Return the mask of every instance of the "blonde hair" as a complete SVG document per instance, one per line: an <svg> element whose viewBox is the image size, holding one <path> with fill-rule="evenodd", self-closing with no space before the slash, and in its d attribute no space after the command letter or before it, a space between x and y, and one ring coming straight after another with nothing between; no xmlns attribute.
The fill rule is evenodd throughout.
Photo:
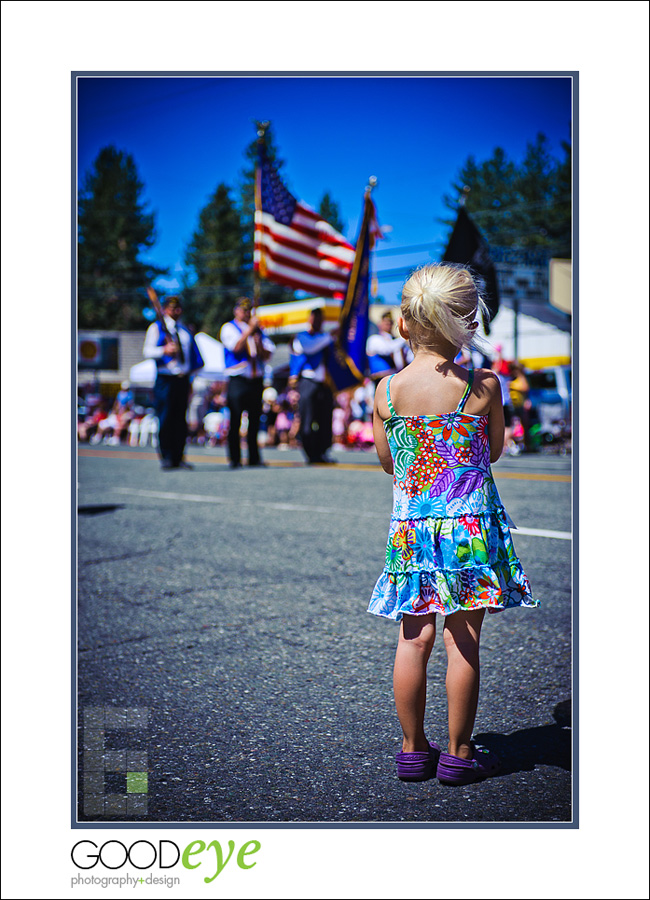
<svg viewBox="0 0 650 900"><path fill-rule="evenodd" d="M425 348L434 342L437 335L442 337L458 348L469 347L475 343L475 332L472 326L478 311L487 320L488 312L471 271L466 267L443 263L424 266L412 273L404 285L401 296L401 311L409 329L414 346Z"/></svg>

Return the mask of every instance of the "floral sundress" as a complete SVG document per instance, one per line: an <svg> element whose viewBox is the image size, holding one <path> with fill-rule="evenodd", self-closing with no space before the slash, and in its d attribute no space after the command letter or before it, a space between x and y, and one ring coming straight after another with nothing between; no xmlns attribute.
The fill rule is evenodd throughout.
<svg viewBox="0 0 650 900"><path fill-rule="evenodd" d="M394 468L393 507L389 530L384 571L376 583L367 611L399 622L404 614L414 615L436 613L448 615L459 611L486 608L490 613L513 607L537 607L540 602L532 597L529 583L514 549L507 516L491 473L487 415L468 415L463 410L472 387L474 372L470 370L468 383L456 410L448 414L433 416L401 416L396 414L390 395L391 376L387 383L387 399L390 416L384 423Z"/></svg>

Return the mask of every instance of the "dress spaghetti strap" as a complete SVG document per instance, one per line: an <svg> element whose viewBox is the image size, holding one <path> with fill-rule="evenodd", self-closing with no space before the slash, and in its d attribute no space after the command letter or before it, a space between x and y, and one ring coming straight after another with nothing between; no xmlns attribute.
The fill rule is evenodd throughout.
<svg viewBox="0 0 650 900"><path fill-rule="evenodd" d="M456 412L462 412L468 397L471 392L472 387L474 378L474 371L473 367L468 370L468 382L461 398L457 407Z"/></svg>
<svg viewBox="0 0 650 900"><path fill-rule="evenodd" d="M386 387L387 397L387 403L391 416L396 416L396 412L392 403L390 392L390 383L394 375L393 373L388 379Z"/></svg>

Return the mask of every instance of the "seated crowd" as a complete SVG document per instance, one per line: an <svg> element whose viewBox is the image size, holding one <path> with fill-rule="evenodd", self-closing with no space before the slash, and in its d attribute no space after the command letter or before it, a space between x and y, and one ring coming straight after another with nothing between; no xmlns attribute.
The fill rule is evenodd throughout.
<svg viewBox="0 0 650 900"><path fill-rule="evenodd" d="M107 401L95 387L80 388L78 400L77 433L79 443L157 447L158 422L152 406L148 406L145 391L137 400L129 382L124 382L113 403ZM211 447L226 445L230 416L227 404L227 383L220 381L211 383L196 377L188 407L188 442ZM367 378L365 384L352 392L341 392L335 398L333 417L334 446L338 449L345 448L362 449L374 446L372 431L373 383ZM279 391L270 385L263 392L263 409L259 437L259 445L281 449L299 448L298 434L299 430L298 392L290 387ZM247 417L244 413L241 428L242 437L246 435Z"/></svg>

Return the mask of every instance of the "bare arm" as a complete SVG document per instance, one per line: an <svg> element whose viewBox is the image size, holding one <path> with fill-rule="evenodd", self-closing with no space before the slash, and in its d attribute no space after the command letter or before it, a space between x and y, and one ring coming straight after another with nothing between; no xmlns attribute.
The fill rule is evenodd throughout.
<svg viewBox="0 0 650 900"><path fill-rule="evenodd" d="M373 416L373 431L375 446L379 460L385 472L389 474L393 474L393 462L384 427L384 420L390 416L386 400L386 386L387 380L385 377L379 384L375 393Z"/></svg>
<svg viewBox="0 0 650 900"><path fill-rule="evenodd" d="M500 457L504 449L505 425L501 387L497 376L492 372L486 373L485 384L489 397L488 424L488 431L490 450L490 463L496 462Z"/></svg>

